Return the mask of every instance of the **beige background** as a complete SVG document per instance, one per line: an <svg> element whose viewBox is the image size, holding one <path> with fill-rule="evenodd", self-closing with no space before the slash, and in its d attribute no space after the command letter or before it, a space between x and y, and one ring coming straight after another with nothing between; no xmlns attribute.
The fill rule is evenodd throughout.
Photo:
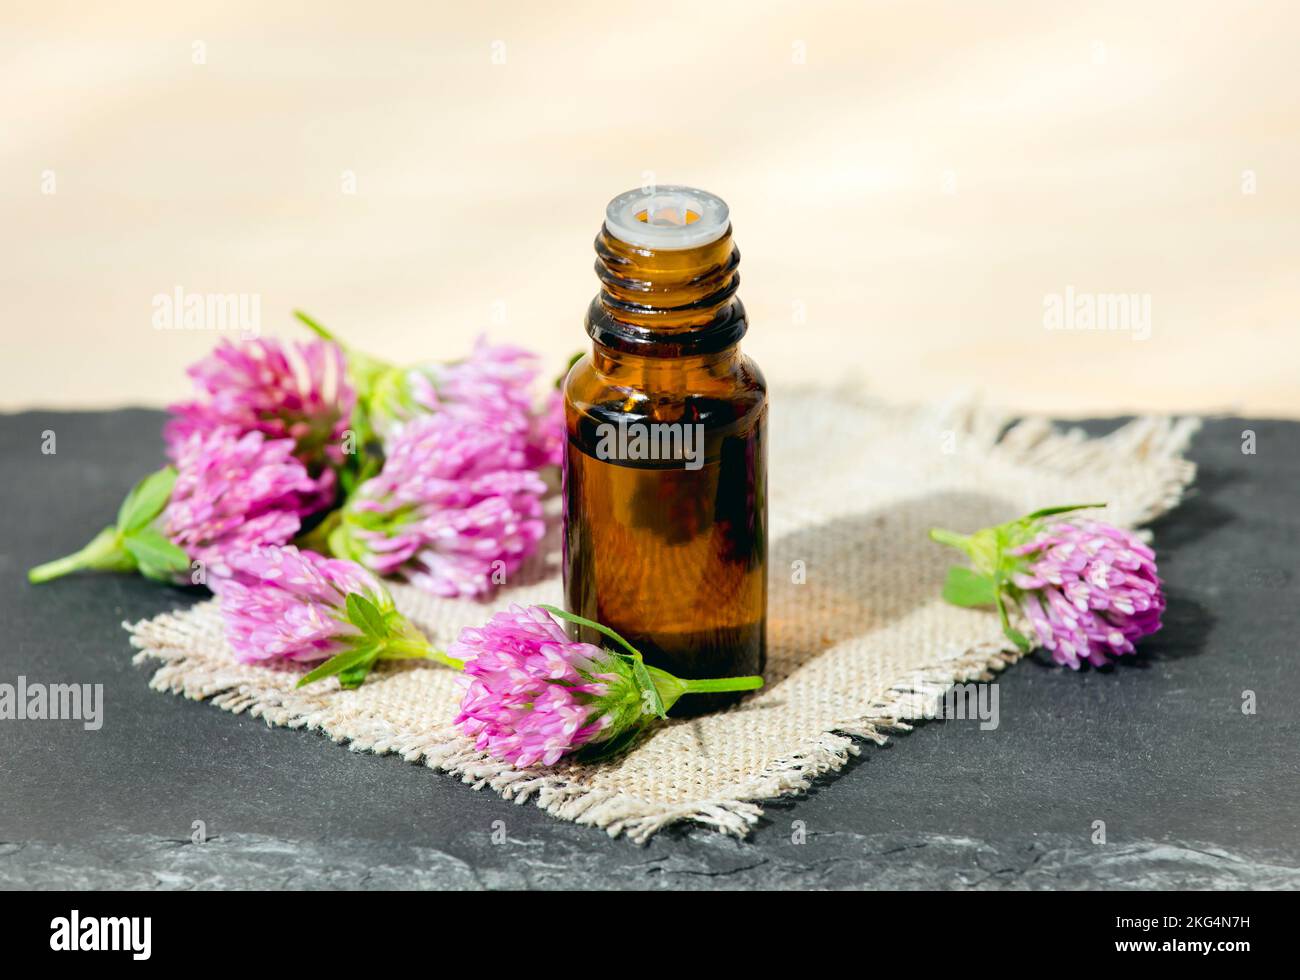
<svg viewBox="0 0 1300 980"><path fill-rule="evenodd" d="M401 360L458 356L480 330L543 351L556 364L586 341L580 318L595 289L591 245L608 198L647 179L705 186L731 203L752 330L745 343L773 383L852 378L891 398L939 397L970 387L1015 407L1067 414L1199 409L1300 417L1300 5L1292 2L683 3L418 3L20 4L0 0L0 318L4 336L0 407L160 404L186 391L182 369L215 342L213 333L154 330L152 297L175 290L258 294L264 334L298 335L288 311L300 305L372 352ZM1152 334L1046 331L1043 297L1066 290L1150 294Z"/></svg>

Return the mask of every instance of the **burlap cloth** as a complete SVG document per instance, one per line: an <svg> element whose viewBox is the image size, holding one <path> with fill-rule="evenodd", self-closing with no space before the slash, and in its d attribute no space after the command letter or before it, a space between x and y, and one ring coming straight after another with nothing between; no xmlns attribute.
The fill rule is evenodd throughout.
<svg viewBox="0 0 1300 980"><path fill-rule="evenodd" d="M937 702L954 682L981 678L1017 659L991 612L953 608L938 598L947 567L961 556L926 539L931 525L969 531L1052 504L1109 501L1106 520L1136 527L1175 505L1195 470L1182 456L1196 421L1142 418L1096 440L1033 418L1008 429L1005 415L964 402L924 409L887 407L844 392L776 392L771 407L769 656L766 688L727 712L663 725L630 754L608 764L519 770L486 757L449 725L458 703L453 671L429 664L386 663L357 691L341 691L334 680L295 691L296 671L241 665L228 654L215 602L127 626L139 661L160 661L150 686L265 718L270 725L317 729L356 750L398 754L520 801L530 798L553 815L642 841L667 824L688 819L742 836L762 813L758 801L804 790L816 776L841 768L863 739L881 743L888 731L907 730L907 720L933 716ZM562 602L555 534L545 555L488 603L431 598L406 586L393 588L399 606L438 643L508 603Z"/></svg>

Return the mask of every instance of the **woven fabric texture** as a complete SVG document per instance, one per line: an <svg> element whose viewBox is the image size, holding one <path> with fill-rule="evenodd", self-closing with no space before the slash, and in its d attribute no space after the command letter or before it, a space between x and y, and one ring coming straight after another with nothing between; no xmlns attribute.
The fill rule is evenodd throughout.
<svg viewBox="0 0 1300 980"><path fill-rule="evenodd" d="M1198 423L1192 419L1140 418L1099 439L1034 418L1013 424L1001 413L962 402L923 408L890 407L844 392L776 392L772 397L770 449L769 655L765 688L727 712L664 724L629 754L608 763L519 770L486 757L449 725L459 703L454 671L432 665L385 662L358 691L342 691L333 680L295 691L300 669L239 665L226 647L215 601L127 626L139 661L156 666L150 686L264 718L271 725L315 729L355 749L398 754L515 799L532 799L553 815L642 841L671 822L690 820L743 836L761 814L761 801L804 790L815 777L842 767L865 739L879 743L914 719L930 716L953 683L983 678L1018 658L991 612L951 607L938 598L947 568L961 556L926 539L932 525L967 532L1053 504L1109 501L1103 520L1136 528L1176 505L1195 472L1183 453ZM447 643L466 625L479 625L506 603L562 603L557 532L542 555L488 602L436 599L401 585L392 588L398 605L436 642Z"/></svg>

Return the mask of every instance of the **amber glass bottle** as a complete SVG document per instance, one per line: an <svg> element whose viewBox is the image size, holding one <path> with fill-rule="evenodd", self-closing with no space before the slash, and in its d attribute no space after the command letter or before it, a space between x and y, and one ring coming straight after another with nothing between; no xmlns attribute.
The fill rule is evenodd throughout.
<svg viewBox="0 0 1300 980"><path fill-rule="evenodd" d="M732 241L727 205L712 195L686 187L660 187L650 192L632 191L613 199L595 244L601 290L589 309L585 325L594 347L569 372L564 387L568 440L564 470L564 578L568 610L620 632L655 665L688 679L763 673L766 635L766 386L761 372L737 347L748 325L737 294L739 253ZM687 711L713 710L739 697L729 693L681 700ZM575 629L584 641L600 642L598 634Z"/></svg>

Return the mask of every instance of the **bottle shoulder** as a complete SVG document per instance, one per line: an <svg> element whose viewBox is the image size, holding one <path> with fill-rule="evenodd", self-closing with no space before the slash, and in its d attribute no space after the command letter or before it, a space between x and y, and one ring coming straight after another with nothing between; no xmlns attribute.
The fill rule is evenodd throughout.
<svg viewBox="0 0 1300 980"><path fill-rule="evenodd" d="M723 365L680 367L670 360L652 361L648 359L634 367L619 366L603 370L597 366L591 352L586 352L576 359L563 379L561 387L566 397L578 401L604 400L611 396L643 394L658 398L669 398L703 394L713 396L741 393L765 395L768 386L764 373L752 358L740 352Z"/></svg>
<svg viewBox="0 0 1300 980"><path fill-rule="evenodd" d="M588 352L572 366L562 385L567 412L574 415L625 416L631 418L681 419L722 424L757 415L765 407L767 386L763 373L752 359L739 353L724 364L676 368L670 359L629 366L621 365L602 371Z"/></svg>
<svg viewBox="0 0 1300 980"><path fill-rule="evenodd" d="M766 394L767 384L764 373L755 361L747 355L742 353L739 357L740 365L739 373L743 376L745 385Z"/></svg>

